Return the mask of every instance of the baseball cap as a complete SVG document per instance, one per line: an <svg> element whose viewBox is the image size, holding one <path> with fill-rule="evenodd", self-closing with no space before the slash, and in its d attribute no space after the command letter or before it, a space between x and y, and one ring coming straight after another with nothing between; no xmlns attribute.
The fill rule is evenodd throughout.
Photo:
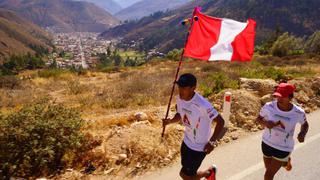
<svg viewBox="0 0 320 180"><path fill-rule="evenodd" d="M179 78L178 81L174 82L176 83L181 87L192 87L196 86L197 82L196 78L193 74L187 73L186 74L182 74Z"/></svg>
<svg viewBox="0 0 320 180"><path fill-rule="evenodd" d="M276 89L276 90L273 94L274 96L279 97L289 97L289 95L293 94L296 88L294 87L296 86L286 83L280 83Z"/></svg>

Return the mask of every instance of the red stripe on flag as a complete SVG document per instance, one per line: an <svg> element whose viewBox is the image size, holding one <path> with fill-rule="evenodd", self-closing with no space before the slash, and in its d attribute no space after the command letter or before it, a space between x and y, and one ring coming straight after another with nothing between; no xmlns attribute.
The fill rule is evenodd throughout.
<svg viewBox="0 0 320 180"><path fill-rule="evenodd" d="M233 54L231 60L232 61L250 61L253 55L254 51L254 47L255 31L256 23L254 20L250 19L249 18L247 27L239 34L237 35L235 39L232 43L233 50Z"/></svg>
<svg viewBox="0 0 320 180"><path fill-rule="evenodd" d="M238 22L233 20L224 19L212 17L201 13L198 9L195 9L194 16L198 16L198 21L194 21L191 30L185 49L184 56L209 61L221 60L234 61L251 61L254 51L254 47L255 31L256 23L253 19L249 19L247 24ZM233 37L227 37L228 34Z"/></svg>
<svg viewBox="0 0 320 180"><path fill-rule="evenodd" d="M222 20L218 18L214 18L209 16L207 16L201 13L196 13L196 16L199 16L198 21L194 21L192 29L188 39L188 42L186 46L184 56L189 57L191 57L207 61L210 57L211 55L210 48L215 45L218 41L219 36L220 34L221 24Z"/></svg>

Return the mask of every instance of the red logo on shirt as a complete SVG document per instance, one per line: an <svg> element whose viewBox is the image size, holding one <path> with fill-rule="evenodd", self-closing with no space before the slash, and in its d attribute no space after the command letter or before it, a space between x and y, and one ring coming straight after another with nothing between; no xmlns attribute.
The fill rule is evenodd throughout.
<svg viewBox="0 0 320 180"><path fill-rule="evenodd" d="M184 114L183 121L184 123L190 125L191 125L191 124L187 116L185 115Z"/></svg>

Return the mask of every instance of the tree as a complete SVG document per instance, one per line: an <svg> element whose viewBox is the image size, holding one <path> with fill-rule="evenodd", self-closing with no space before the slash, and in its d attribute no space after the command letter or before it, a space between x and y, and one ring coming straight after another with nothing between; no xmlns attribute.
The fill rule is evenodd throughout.
<svg viewBox="0 0 320 180"><path fill-rule="evenodd" d="M58 67L57 63L58 62L54 59L50 65L49 68L54 69L56 69Z"/></svg>
<svg viewBox="0 0 320 180"><path fill-rule="evenodd" d="M271 51L272 55L276 56L281 57L289 55L298 54L302 54L303 52L303 46L304 42L302 38L299 38L289 34L288 32L287 32L278 37L278 38L274 43L271 49Z"/></svg>
<svg viewBox="0 0 320 180"><path fill-rule="evenodd" d="M171 50L173 51L168 52L167 56L166 57L171 60L178 61L179 61L182 51L183 50L176 49Z"/></svg>
<svg viewBox="0 0 320 180"><path fill-rule="evenodd" d="M118 49L115 49L112 55L112 58L114 62L114 65L117 67L119 67L122 61L122 57L120 56L119 51Z"/></svg>
<svg viewBox="0 0 320 180"><path fill-rule="evenodd" d="M110 56L109 56L105 53L100 53L102 54L98 54L99 59L101 64L104 66L111 66L112 62L112 60Z"/></svg>
<svg viewBox="0 0 320 180"><path fill-rule="evenodd" d="M41 58L42 57L37 56L33 56L30 54L29 54L23 58L26 58L27 63L27 67L25 68L29 69L33 69L40 68L44 67L45 63L44 62Z"/></svg>
<svg viewBox="0 0 320 180"><path fill-rule="evenodd" d="M310 35L306 42L305 45L304 50L309 53L311 53L320 54L320 31L318 31L314 32L311 36Z"/></svg>
<svg viewBox="0 0 320 180"><path fill-rule="evenodd" d="M120 55L118 54L117 54L113 56L114 61L114 65L117 67L119 67L121 65L122 59Z"/></svg>
<svg viewBox="0 0 320 180"><path fill-rule="evenodd" d="M107 56L110 56L111 54L111 47L110 46L112 45L108 46L107 51Z"/></svg>
<svg viewBox="0 0 320 180"><path fill-rule="evenodd" d="M128 67L129 66L135 66L135 63L131 58L127 56L127 57L124 63L124 66Z"/></svg>

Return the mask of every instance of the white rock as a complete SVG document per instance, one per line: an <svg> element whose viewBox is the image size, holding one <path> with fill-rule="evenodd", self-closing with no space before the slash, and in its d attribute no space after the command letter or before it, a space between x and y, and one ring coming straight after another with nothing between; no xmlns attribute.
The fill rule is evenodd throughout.
<svg viewBox="0 0 320 180"><path fill-rule="evenodd" d="M126 158L127 160L127 154L119 154L118 156L118 160L121 161L125 160Z"/></svg>

